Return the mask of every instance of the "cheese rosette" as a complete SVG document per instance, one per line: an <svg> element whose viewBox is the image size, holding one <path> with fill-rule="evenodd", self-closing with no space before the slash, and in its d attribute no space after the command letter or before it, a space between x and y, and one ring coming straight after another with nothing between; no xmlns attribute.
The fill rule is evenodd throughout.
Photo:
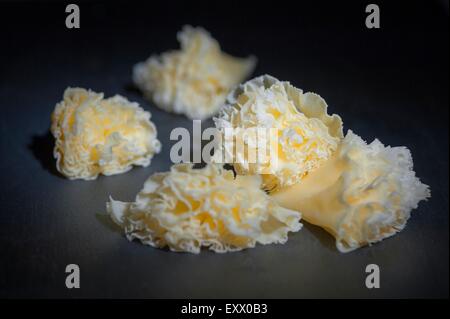
<svg viewBox="0 0 450 319"><path fill-rule="evenodd" d="M154 124L150 120L151 114L145 111L136 104L119 95L104 100L104 94L80 88L66 88L62 101L56 105L51 117L51 131L55 139L54 154L57 170L69 179L78 179L91 180L97 178L98 174L110 175L122 173L131 169L133 165L148 166L154 154L160 151L161 145L157 138L157 132Z"/></svg>
<svg viewBox="0 0 450 319"><path fill-rule="evenodd" d="M151 56L147 61L139 63L133 68L133 80L147 98L153 101L157 106L166 111L185 115L191 119L207 119L217 112L231 89L245 79L254 69L256 62L255 57L243 58L233 57L221 51L219 44L207 31L199 27L184 26L177 36L182 49L164 53L160 56Z"/></svg>
<svg viewBox="0 0 450 319"><path fill-rule="evenodd" d="M167 172L154 174L145 182L144 187L137 196L134 203L116 201L111 198L107 205L107 210L114 221L124 229L126 236L129 240L138 239L144 244L160 248L167 247L174 251L199 253L202 247L207 247L216 252L236 251L252 247L256 244L286 243L288 231L294 232L300 230L302 225L299 221L302 216L298 212L280 207L261 188L261 178L257 176L234 176L233 172L214 164L209 164L201 169L194 169L191 164L176 164Z"/></svg>
<svg viewBox="0 0 450 319"><path fill-rule="evenodd" d="M218 117L214 119L216 127L222 132L222 150L213 156L213 161L233 164L237 174L242 175L262 174L264 188L270 191L297 183L305 176L319 167L333 154L343 136L341 119L337 114L327 115L327 103L319 95L309 92L305 93L288 82L281 81L269 75L265 75L253 79L234 89L229 95L225 104ZM264 161L258 156L250 158L249 154L255 154L264 145L269 154ZM231 130L234 137L233 143L227 143L226 132ZM250 134L252 130L260 131L266 129L265 135L256 133ZM238 143L245 143L244 147L237 147Z"/></svg>
<svg viewBox="0 0 450 319"><path fill-rule="evenodd" d="M337 249L342 252L348 252L363 246L378 242L397 233L404 228L410 216L411 209L417 208L419 201L427 199L430 195L429 187L421 182L415 175L412 158L409 150L405 147L385 147L378 139L368 144L350 130L332 157L318 169L305 177L300 183L282 189L274 193L272 197L283 207L300 211L305 220L323 228L335 236Z"/></svg>

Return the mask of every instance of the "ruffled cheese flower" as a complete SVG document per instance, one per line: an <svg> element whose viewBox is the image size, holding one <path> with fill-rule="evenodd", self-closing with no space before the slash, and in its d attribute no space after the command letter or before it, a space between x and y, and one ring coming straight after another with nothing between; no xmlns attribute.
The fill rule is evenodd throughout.
<svg viewBox="0 0 450 319"><path fill-rule="evenodd" d="M323 228L335 236L337 249L342 252L348 252L365 245L375 243L395 234L404 228L409 217L412 209L417 208L419 201L426 199L430 196L429 188L416 177L410 152L406 147L385 147L378 139L368 145L358 136L349 131L342 143L331 159L327 161L324 165L304 178L301 183L280 190L273 194L273 198L284 207L297 210L301 212L305 220Z"/></svg>
<svg viewBox="0 0 450 319"><path fill-rule="evenodd" d="M155 102L157 106L169 112L183 114L192 119L204 119L210 117L217 112L231 89L245 79L252 71L256 63L256 59L252 57L243 59L233 57L221 51L219 44L208 32L201 28L194 28L190 26L186 26L177 35L182 50L166 52L159 56L151 56L147 61L137 64L133 70L133 78L136 85L144 92L145 96Z"/></svg>
<svg viewBox="0 0 450 319"><path fill-rule="evenodd" d="M257 176L239 176L235 178L232 171L224 170L219 166L211 164L202 169L193 169L190 164L173 165L169 172L155 174L149 178L133 203L125 203L111 199L107 206L107 210L115 222L124 228L128 240L139 239L142 243L156 247L168 247L173 251L180 251L199 253L202 246L217 252L235 251L255 246L255 244L286 243L288 231L297 231L301 228L300 213L282 208L273 202L267 194L260 189L261 179Z"/></svg>
<svg viewBox="0 0 450 319"><path fill-rule="evenodd" d="M80 88L67 88L64 93L64 100L57 104L51 118L51 131L56 140L54 150L54 154L58 171L70 179L80 179L91 180L96 178L99 174L110 175L122 173L131 169L132 165L148 166L154 154L159 152L161 147L154 124L150 120L151 114L145 111L136 104L119 95L104 100L104 93L97 93Z"/></svg>
<svg viewBox="0 0 450 319"><path fill-rule="evenodd" d="M262 174L264 186L268 191L281 187L295 184L308 174L313 171L329 158L336 149L343 135L341 118L335 114L331 116L327 114L327 104L319 95L309 92L305 93L288 82L282 82L271 76L265 75L253 79L241 85L231 92L218 118L214 118L216 126L222 133L231 128L235 130L237 136L241 136L241 130L262 129L276 129L277 133L276 148L270 148L273 143L268 138L266 148L271 154L269 161L253 161L247 156L251 150L260 147L259 141L254 140L255 134L247 134L247 138L241 138L246 144L244 148L231 147L227 148L226 137L223 142L224 147L223 156L230 156L235 169L239 175L254 174ZM214 161L218 161L215 156Z"/></svg>

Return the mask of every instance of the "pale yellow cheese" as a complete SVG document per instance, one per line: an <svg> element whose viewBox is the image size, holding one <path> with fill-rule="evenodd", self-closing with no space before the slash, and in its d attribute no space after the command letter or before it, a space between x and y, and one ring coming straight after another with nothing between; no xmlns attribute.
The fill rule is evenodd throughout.
<svg viewBox="0 0 450 319"><path fill-rule="evenodd" d="M51 131L55 139L54 155L56 159L56 167L63 175L70 179L80 179L91 180L96 178L99 174L110 175L122 173L128 171L133 165L148 166L154 154L160 151L161 145L157 138L157 132L154 124L150 120L151 114L145 111L136 104L119 95L104 100L103 93L98 93L80 88L66 88L63 100L57 104L51 118Z"/></svg>
<svg viewBox="0 0 450 319"><path fill-rule="evenodd" d="M305 93L288 82L282 82L271 76L265 75L253 79L241 85L231 92L218 117L214 119L216 127L223 132L230 127L239 131L256 128L277 129L277 156L275 165L274 160L263 162L253 162L247 157L251 148L258 148L258 143L249 138L246 143L246 147L241 150L235 148L228 152L232 152L232 163L238 174L263 174L264 187L269 190L291 185L301 181L304 176L313 171L329 158L336 149L343 135L341 118L335 114L331 116L327 114L327 104L319 95L309 92ZM270 151L270 142L268 138L266 148Z"/></svg>
<svg viewBox="0 0 450 319"><path fill-rule="evenodd" d="M204 119L210 117L217 112L224 101L229 91L247 77L254 68L256 61L255 57L243 58L235 58L221 51L219 44L205 29L186 26L177 36L181 46L180 50L166 52L159 56L151 56L147 61L139 63L133 68L133 79L136 85L144 92L145 96L154 102L158 106L167 111L186 115L189 119Z"/></svg>
<svg viewBox="0 0 450 319"><path fill-rule="evenodd" d="M281 189L272 196L283 207L300 211L304 219L309 222L325 229L336 237L336 245L339 251L344 252L351 251L365 245L374 243L393 235L404 228L412 210L417 207L419 201L426 199L430 196L429 188L416 177L410 152L406 147L386 147L377 140L368 145L350 130L334 155L319 168L302 179L301 183Z"/></svg>
<svg viewBox="0 0 450 319"><path fill-rule="evenodd" d="M199 253L202 247L207 247L216 252L234 251L252 247L256 244L286 243L288 231L297 231L301 228L300 213L280 207L261 189L261 178L257 176L234 176L232 171L225 170L212 163L201 169L193 169L190 164L179 164L171 167L170 172L154 174L146 182L133 203L118 202L112 199L107 204L107 210L115 222L124 228L128 240L139 239L142 243L156 247L167 247L174 251Z"/></svg>

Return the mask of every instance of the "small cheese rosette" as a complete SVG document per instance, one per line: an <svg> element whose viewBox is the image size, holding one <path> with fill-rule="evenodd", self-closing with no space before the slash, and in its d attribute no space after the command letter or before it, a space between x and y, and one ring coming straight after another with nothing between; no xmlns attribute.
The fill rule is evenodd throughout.
<svg viewBox="0 0 450 319"><path fill-rule="evenodd" d="M138 239L144 244L160 248L167 247L173 251L200 253L202 246L219 253L253 247L257 244L286 243L288 232L301 230L300 213L281 207L261 189L261 178L257 176L234 176L233 172L212 163L201 169L194 169L191 164L176 164L167 172L154 174L145 182L144 187L137 195L135 202L122 202L111 199L107 204L107 210L114 221L124 229L126 236L129 240Z"/></svg>
<svg viewBox="0 0 450 319"><path fill-rule="evenodd" d="M412 158L409 150L405 147L394 147L384 146L380 141L376 140L368 144L350 130L337 150L330 159L319 168L307 176L298 184L284 188L272 194L272 198L278 202L281 206L301 212L304 219L309 222L323 228L335 236L337 249L342 252L352 251L362 246L378 242L402 230L409 219L411 210L417 207L420 201L428 198L430 194L428 186L422 183L415 175Z"/></svg>
<svg viewBox="0 0 450 319"><path fill-rule="evenodd" d="M218 153L213 156L214 162L222 162L232 164L238 175L262 174L264 188L269 191L294 184L322 165L334 152L343 136L341 118L335 114L331 115L327 114L327 104L319 95L309 92L305 93L288 82L280 81L270 75L265 75L253 79L239 86L231 92L218 117L214 119L216 126L220 131L222 136L221 147Z"/></svg>
<svg viewBox="0 0 450 319"><path fill-rule="evenodd" d="M97 178L98 174L110 175L122 173L131 169L132 165L149 166L153 156L160 151L161 145L157 137L157 131L154 123L150 120L151 114L145 111L136 103L131 102L119 95L105 99L103 94L80 88L66 88L62 101L56 105L51 117L51 131L55 139L54 155L56 159L56 166L59 172L69 179L78 179L91 180Z"/></svg>
<svg viewBox="0 0 450 319"><path fill-rule="evenodd" d="M216 113L224 102L227 95L231 89L245 79L254 69L256 62L255 57L241 58L234 57L222 52L219 44L207 31L200 27L194 28L190 26L186 26L176 35L181 46L180 50L166 52L159 56L153 55L144 62L138 63L133 70L133 80L147 98L153 101L157 106L166 111L185 115L191 119L207 119Z"/></svg>

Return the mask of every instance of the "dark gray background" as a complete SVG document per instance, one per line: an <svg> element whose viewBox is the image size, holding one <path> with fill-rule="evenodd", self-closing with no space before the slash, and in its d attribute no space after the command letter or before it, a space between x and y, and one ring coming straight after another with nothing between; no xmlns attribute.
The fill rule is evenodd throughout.
<svg viewBox="0 0 450 319"><path fill-rule="evenodd" d="M81 3L81 30L65 30L65 5L58 3L0 3L0 174L0 297L175 297L188 298L203 297L448 297L448 9L448 1L401 2L396 5L381 2L381 30L369 30L364 27L366 2L345 2L346 6L323 2L291 4L235 1L210 4L203 2L192 4L169 2ZM431 186L432 198L415 209L406 229L396 236L371 247L347 254L337 253L332 237L317 227L306 225L302 231L291 235L288 244L263 246L240 252L221 255L208 252L197 255L174 253L128 242L105 214L105 204L110 194L119 200L132 201L149 174L169 169L170 131L175 126L192 127L191 122L184 117L165 113L146 101L131 84L131 68L136 62L146 59L149 55L178 47L174 34L186 23L204 26L218 39L225 51L238 56L253 54L260 58L254 76L267 73L307 90L319 93L327 100L331 111L340 114L349 128L369 141L376 137L391 146L404 145L411 149L417 174L423 182ZM52 155L53 140L48 131L51 113L67 86L81 86L110 95L122 94L152 113L164 149L147 168L136 168L126 174L89 181L67 181L57 173ZM368 263L377 263L381 269L381 289L366 290L364 269ZM75 263L81 267L81 290L65 289L65 265ZM212 121L205 121L204 127L212 125Z"/></svg>

